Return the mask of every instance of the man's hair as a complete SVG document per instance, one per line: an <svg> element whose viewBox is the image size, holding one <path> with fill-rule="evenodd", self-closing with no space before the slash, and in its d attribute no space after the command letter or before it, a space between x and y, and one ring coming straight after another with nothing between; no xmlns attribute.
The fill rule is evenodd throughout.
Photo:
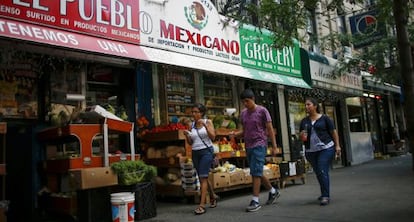
<svg viewBox="0 0 414 222"><path fill-rule="evenodd" d="M250 89L245 89L240 95L240 99L254 99L255 96L253 91Z"/></svg>

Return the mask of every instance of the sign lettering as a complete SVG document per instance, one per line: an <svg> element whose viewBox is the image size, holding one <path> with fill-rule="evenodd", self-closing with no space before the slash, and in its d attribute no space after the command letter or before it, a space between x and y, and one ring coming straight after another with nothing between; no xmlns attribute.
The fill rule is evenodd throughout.
<svg viewBox="0 0 414 222"><path fill-rule="evenodd" d="M131 0L36 0L2 0L0 3L0 17L11 18L24 21L82 33L138 44L140 40L139 29L139 1Z"/></svg>

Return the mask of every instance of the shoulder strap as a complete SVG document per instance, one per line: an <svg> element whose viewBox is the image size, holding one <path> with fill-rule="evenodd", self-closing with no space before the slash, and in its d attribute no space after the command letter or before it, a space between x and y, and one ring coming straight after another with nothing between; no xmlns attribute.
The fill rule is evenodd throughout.
<svg viewBox="0 0 414 222"><path fill-rule="evenodd" d="M195 128L197 133L197 134L203 143L206 147L209 147L205 142L202 137L201 137L197 128Z"/></svg>

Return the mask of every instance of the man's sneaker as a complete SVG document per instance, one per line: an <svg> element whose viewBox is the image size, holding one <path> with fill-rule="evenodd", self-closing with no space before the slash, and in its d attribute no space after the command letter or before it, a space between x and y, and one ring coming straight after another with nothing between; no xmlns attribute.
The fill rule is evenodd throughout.
<svg viewBox="0 0 414 222"><path fill-rule="evenodd" d="M275 203L276 199L280 197L280 192L277 190L273 195L270 191L269 194L269 196L267 201L266 204L269 205Z"/></svg>
<svg viewBox="0 0 414 222"><path fill-rule="evenodd" d="M261 205L257 202L253 200L250 202L250 204L246 209L247 212L254 212L260 209L261 207Z"/></svg>

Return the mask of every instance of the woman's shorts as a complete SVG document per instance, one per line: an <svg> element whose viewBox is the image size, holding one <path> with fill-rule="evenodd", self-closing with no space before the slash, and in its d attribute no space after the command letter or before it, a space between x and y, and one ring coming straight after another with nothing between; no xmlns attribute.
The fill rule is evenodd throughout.
<svg viewBox="0 0 414 222"><path fill-rule="evenodd" d="M193 150L192 153L192 158L194 166L198 174L199 178L207 178L212 164L213 159L213 155L212 150L210 147L199 150Z"/></svg>

